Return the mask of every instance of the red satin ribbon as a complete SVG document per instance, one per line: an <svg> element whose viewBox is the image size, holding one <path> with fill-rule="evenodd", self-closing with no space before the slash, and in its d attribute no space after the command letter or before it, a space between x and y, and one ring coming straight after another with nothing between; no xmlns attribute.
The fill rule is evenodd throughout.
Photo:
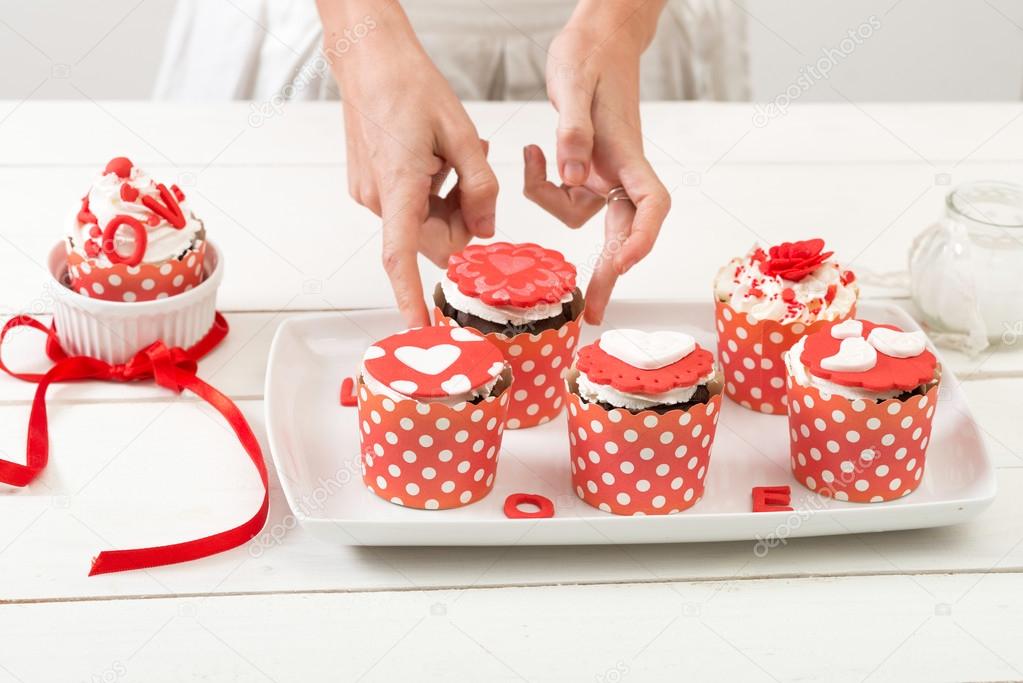
<svg viewBox="0 0 1023 683"><path fill-rule="evenodd" d="M55 363L46 373L19 373L9 369L0 356L0 369L16 378L38 384L29 419L25 465L0 460L0 482L20 487L29 484L47 465L49 443L45 397L47 389L51 383L85 380L128 382L152 379L159 385L178 393L188 389L218 411L228 422L260 475L264 490L263 501L258 511L247 521L229 530L186 542L154 547L100 552L93 561L90 576L100 574L159 566L194 560L237 547L255 536L264 526L269 509L268 475L259 444L239 409L229 398L196 376L197 361L218 345L228 332L228 325L222 315L217 312L213 328L197 343L188 349L170 348L158 341L139 352L124 365L113 365L97 359L82 356L70 357L61 349L55 330L26 315L10 319L0 332L0 349L7 334L16 327L31 327L47 335L46 352Z"/></svg>

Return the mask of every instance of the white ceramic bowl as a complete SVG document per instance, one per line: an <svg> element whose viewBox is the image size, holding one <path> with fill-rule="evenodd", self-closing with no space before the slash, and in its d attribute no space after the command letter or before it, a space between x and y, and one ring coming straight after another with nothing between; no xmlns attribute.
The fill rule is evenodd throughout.
<svg viewBox="0 0 1023 683"><path fill-rule="evenodd" d="M164 299L140 302L107 301L84 296L66 287L66 250L62 240L50 251L48 263L49 271L55 282L50 282L54 297L54 318L58 338L65 351L72 355L85 355L116 364L124 363L142 349L159 340L171 347L187 348L200 340L213 327L216 310L216 293L223 276L224 266L222 256L214 243L208 241L204 262L205 279L192 290Z"/></svg>

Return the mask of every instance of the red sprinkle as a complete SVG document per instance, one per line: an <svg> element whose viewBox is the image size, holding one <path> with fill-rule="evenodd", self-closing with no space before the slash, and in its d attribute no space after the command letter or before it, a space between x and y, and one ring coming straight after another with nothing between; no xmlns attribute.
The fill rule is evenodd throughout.
<svg viewBox="0 0 1023 683"><path fill-rule="evenodd" d="M353 378L349 377L345 377L341 385L340 398L340 404L345 407L353 407L357 405L358 401L354 389L355 384Z"/></svg>
<svg viewBox="0 0 1023 683"><path fill-rule="evenodd" d="M180 202L185 200L185 196L183 192L176 184L172 184L171 189L176 199Z"/></svg>
<svg viewBox="0 0 1023 683"><path fill-rule="evenodd" d="M791 500L791 488L787 485L775 486L752 487L752 493L753 503L752 507L754 512L792 511L793 508L789 507Z"/></svg>
<svg viewBox="0 0 1023 683"><path fill-rule="evenodd" d="M104 174L114 173L121 178L129 178L133 167L132 161L125 157L116 157L109 162L105 168Z"/></svg>
<svg viewBox="0 0 1023 683"><path fill-rule="evenodd" d="M123 183L120 188L120 195L121 199L127 202L133 202L139 197L139 191L127 183Z"/></svg>
<svg viewBox="0 0 1023 683"><path fill-rule="evenodd" d="M836 295L837 290L837 286L834 284L829 284L825 297L826 304L831 304Z"/></svg>
<svg viewBox="0 0 1023 683"><path fill-rule="evenodd" d="M552 501L548 498L539 494L515 493L507 497L503 507L503 511L506 517L512 519L549 518L554 516L554 506ZM522 504L529 504L537 507L537 511L529 512L521 510L518 506Z"/></svg>
<svg viewBox="0 0 1023 683"><path fill-rule="evenodd" d="M99 245L96 241L92 240L87 240L84 245L84 250L88 256L94 258L100 255L101 249Z"/></svg>
<svg viewBox="0 0 1023 683"><path fill-rule="evenodd" d="M98 223L97 218L91 212L86 209L81 211L77 213L77 219L79 223L83 224Z"/></svg>
<svg viewBox="0 0 1023 683"><path fill-rule="evenodd" d="M791 288L784 288L781 293L782 299L786 302L793 302L795 299L795 291Z"/></svg>
<svg viewBox="0 0 1023 683"><path fill-rule="evenodd" d="M847 285L855 281L856 277L852 271L847 270L843 272L841 277L841 281L843 285Z"/></svg>
<svg viewBox="0 0 1023 683"><path fill-rule="evenodd" d="M155 214L151 214L147 219L147 224L152 227L158 226L161 221L161 217Z"/></svg>
<svg viewBox="0 0 1023 683"><path fill-rule="evenodd" d="M102 233L98 225L94 225L90 228L89 233L90 237L97 238L101 237Z"/></svg>

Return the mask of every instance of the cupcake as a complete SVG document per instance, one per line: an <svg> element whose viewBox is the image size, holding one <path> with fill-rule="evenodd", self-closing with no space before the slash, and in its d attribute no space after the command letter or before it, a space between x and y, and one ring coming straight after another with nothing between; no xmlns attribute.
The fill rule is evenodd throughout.
<svg viewBox="0 0 1023 683"><path fill-rule="evenodd" d="M397 505L423 509L448 509L479 501L489 493L493 486L509 400L510 372L499 349L475 331L458 327L425 327L408 330L386 338L369 347L363 357L357 392L364 483L373 493Z"/></svg>
<svg viewBox="0 0 1023 683"><path fill-rule="evenodd" d="M841 501L880 502L908 495L920 485L940 384L940 367L934 354L927 349L924 332L905 332L896 327L852 319L837 323L830 323L803 337L785 355L791 448L791 463L795 479L808 488Z"/></svg>
<svg viewBox="0 0 1023 683"><path fill-rule="evenodd" d="M528 427L547 422L559 413L564 403L564 379L577 341L584 304L582 294L576 286L576 269L559 252L545 249L535 244L498 243L472 245L450 258L446 276L435 290L435 323L476 329L501 350L512 369L513 381L507 426L513 429Z"/></svg>
<svg viewBox="0 0 1023 683"><path fill-rule="evenodd" d="M153 180L127 158L119 157L110 161L92 184L71 222L65 240L67 259L68 286L81 295L110 301L131 302L161 299L188 291L200 283L203 277L203 263L206 247L204 225L188 208L184 194L176 185L166 186Z"/></svg>
<svg viewBox="0 0 1023 683"><path fill-rule="evenodd" d="M766 413L785 413L786 395L782 356L802 335L810 333L831 322L844 320L854 316L858 293L853 272L843 268L831 258L832 252L824 250L824 240L813 239L799 242L787 242L764 250L756 246L744 257L734 259L719 271L715 280L715 309L719 356L724 370L726 394L744 407Z"/></svg>
<svg viewBox="0 0 1023 683"><path fill-rule="evenodd" d="M619 515L658 515L675 513L693 506L702 497L721 401L721 381L712 354L699 346L689 334L665 331L651 333L624 329L604 332L596 343L581 348L568 379L568 420L572 484L577 496L593 507Z"/></svg>

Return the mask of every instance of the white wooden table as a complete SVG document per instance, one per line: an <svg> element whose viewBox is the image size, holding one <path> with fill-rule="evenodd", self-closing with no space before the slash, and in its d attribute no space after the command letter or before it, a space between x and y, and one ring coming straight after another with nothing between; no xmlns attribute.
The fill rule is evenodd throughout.
<svg viewBox="0 0 1023 683"><path fill-rule="evenodd" d="M556 548L356 548L327 546L297 528L274 480L269 525L253 543L216 557L173 567L87 578L90 557L98 550L179 541L226 528L247 517L260 500L259 483L232 435L205 405L149 385L58 385L50 391L51 465L27 491L0 487L0 681L115 680L466 680L633 681L715 677L721 680L1023 679L1023 430L1018 419L1023 367L1023 339L1016 346L971 357L946 355L965 386L998 468L999 497L977 520L954 528L794 540L757 558L750 543ZM201 364L200 374L236 400L263 439L263 377L270 339L280 321L299 311L389 306L389 290L379 267L379 221L347 198L340 114L335 104L296 105L254 127L248 105L0 102L0 313L49 311L43 258L93 174L113 155L128 154L160 179L180 183L228 256L220 300L233 328L225 344ZM819 234L860 272L901 271L911 238L939 214L948 185L981 177L1023 181L1023 105L799 105L761 129L752 125L752 105L666 104L645 106L647 149L675 202L655 253L619 284L618 297L706 298L716 266L752 244ZM598 243L595 225L572 233L521 198L521 146L552 141L555 119L547 105L503 103L470 105L502 184L497 226L501 238L541 241L581 261ZM0 377L0 452L21 459L32 386ZM39 338L20 334L4 356L12 366L43 367ZM906 301L904 290L866 287L865 295Z"/></svg>

